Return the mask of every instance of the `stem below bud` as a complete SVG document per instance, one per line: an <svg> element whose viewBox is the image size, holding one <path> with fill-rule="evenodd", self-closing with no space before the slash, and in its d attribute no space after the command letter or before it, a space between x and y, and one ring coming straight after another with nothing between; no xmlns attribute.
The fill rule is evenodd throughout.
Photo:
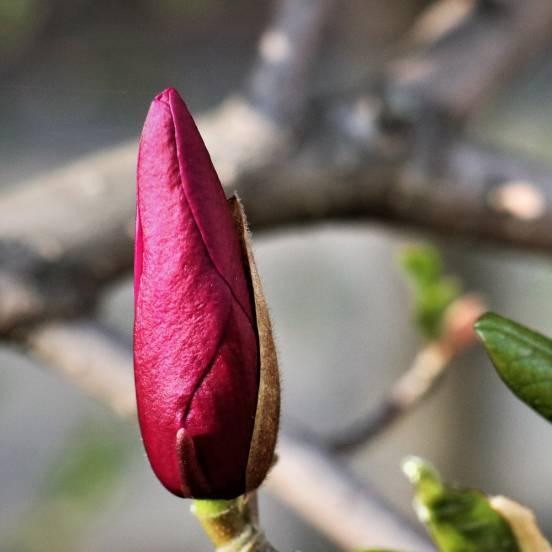
<svg viewBox="0 0 552 552"><path fill-rule="evenodd" d="M268 543L262 531L253 521L249 503L249 497L239 497L232 500L194 500L191 510L199 520L204 530L215 547L217 552L276 552L274 548Z"/></svg>

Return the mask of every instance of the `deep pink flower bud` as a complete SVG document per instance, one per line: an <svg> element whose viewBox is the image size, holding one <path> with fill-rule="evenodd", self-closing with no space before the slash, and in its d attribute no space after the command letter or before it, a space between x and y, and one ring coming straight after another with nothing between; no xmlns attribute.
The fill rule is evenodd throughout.
<svg viewBox="0 0 552 552"><path fill-rule="evenodd" d="M135 298L134 363L139 422L146 451L154 472L167 489L179 496L201 498L231 498L257 487L262 481L272 461L276 436L279 404L277 370L269 323L254 264L247 242L247 233L238 202L228 203L203 141L183 101L174 89L168 89L157 96L152 103L142 133L138 158L135 263Z"/></svg>

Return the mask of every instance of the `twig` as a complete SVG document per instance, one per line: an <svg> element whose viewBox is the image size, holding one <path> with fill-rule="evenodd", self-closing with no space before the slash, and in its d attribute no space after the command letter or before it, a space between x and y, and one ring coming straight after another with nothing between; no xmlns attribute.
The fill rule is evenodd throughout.
<svg viewBox="0 0 552 552"><path fill-rule="evenodd" d="M433 549L410 526L389 510L361 483L321 448L312 443L306 444L289 435L280 438L277 451L279 460L270 473L267 484L269 491L318 528L337 544L347 548L363 546L386 546L424 552ZM134 390L132 376L132 357L129 348L119 338L107 333L91 320L46 323L30 332L26 338L20 336L28 348L29 353L63 376L68 382L110 407L119 415L135 419Z"/></svg>
<svg viewBox="0 0 552 552"><path fill-rule="evenodd" d="M355 422L352 426L342 429L332 437L325 439L326 446L330 449L342 453L348 452L368 443L387 430L400 419L423 401L437 386L442 379L446 370L450 365L451 355L436 343L431 343L422 349L417 355L411 367L400 378L394 385L389 394L375 409L362 419Z"/></svg>
<svg viewBox="0 0 552 552"><path fill-rule="evenodd" d="M478 296L466 295L457 300L449 309L445 319L445 329L442 337L438 340L427 344L416 356L412 365L393 386L390 392L375 410L348 428L341 430L333 437L325 440L327 448L339 452L348 452L370 442L410 412L434 391L444 376L453 359L472 345L477 340L473 331L473 325L486 309Z"/></svg>

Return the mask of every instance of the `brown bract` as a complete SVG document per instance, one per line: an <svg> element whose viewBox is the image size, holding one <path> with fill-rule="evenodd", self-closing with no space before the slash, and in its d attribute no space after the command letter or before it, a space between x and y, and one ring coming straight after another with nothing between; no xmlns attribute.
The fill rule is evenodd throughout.
<svg viewBox="0 0 552 552"><path fill-rule="evenodd" d="M244 210L237 196L233 196L228 201L230 209L240 237L245 263L249 270L255 305L255 312L258 331L260 363L259 387L257 407L254 427L246 472L246 490L250 491L258 488L264 479L274 460L274 453L278 432L280 408L280 388L277 356L268 309L252 250L250 235Z"/></svg>

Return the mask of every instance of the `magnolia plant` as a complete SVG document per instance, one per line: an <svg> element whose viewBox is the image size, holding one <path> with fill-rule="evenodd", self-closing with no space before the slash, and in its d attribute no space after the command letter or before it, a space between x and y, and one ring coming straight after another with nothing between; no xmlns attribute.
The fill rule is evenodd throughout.
<svg viewBox="0 0 552 552"><path fill-rule="evenodd" d="M134 363L138 415L143 441L153 472L168 490L179 497L195 499L192 508L218 551L273 551L258 526L254 496L273 463L279 419L279 383L277 362L268 312L251 249L245 214L237 197L227 200L206 148L190 114L176 90L168 88L153 100L143 128L138 156L135 261L135 286ZM419 458L407 458L402 468L416 488L415 510L442 552L551 552L530 511L503 497L488 498L481 492L444 483L433 467ZM519 397L548 419L552 421L552 341L495 314L486 314L474 326L504 381ZM403 264L415 287L417 324L429 340L437 340L442 354L451 354L470 340L465 320L453 331L450 327L442 334L445 319L459 293L459 282L443 275L435 251L415 248L404 255Z"/></svg>

